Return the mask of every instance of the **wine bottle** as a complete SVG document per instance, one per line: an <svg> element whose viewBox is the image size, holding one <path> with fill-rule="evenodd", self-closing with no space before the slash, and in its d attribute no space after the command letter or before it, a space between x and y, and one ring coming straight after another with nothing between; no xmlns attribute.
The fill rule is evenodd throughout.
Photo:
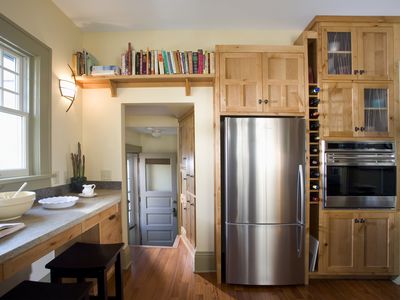
<svg viewBox="0 0 400 300"><path fill-rule="evenodd" d="M319 142L320 138L318 134L316 133L312 134L310 134L310 142L315 142L313 143Z"/></svg>
<svg viewBox="0 0 400 300"><path fill-rule="evenodd" d="M318 87L310 87L309 90L309 95L316 95L320 92L320 88Z"/></svg>
<svg viewBox="0 0 400 300"><path fill-rule="evenodd" d="M310 130L318 130L320 126L319 122L317 121L310 121Z"/></svg>
<svg viewBox="0 0 400 300"><path fill-rule="evenodd" d="M320 174L319 171L313 170L311 170L310 175L311 178L319 178Z"/></svg>
<svg viewBox="0 0 400 300"><path fill-rule="evenodd" d="M317 117L320 115L318 111L316 110L310 110L310 114L309 114L311 119L319 118Z"/></svg>
<svg viewBox="0 0 400 300"><path fill-rule="evenodd" d="M320 104L320 99L316 98L310 98L309 101L309 105L310 107L314 107L318 106L319 102Z"/></svg>
<svg viewBox="0 0 400 300"><path fill-rule="evenodd" d="M316 166L320 163L319 162L317 158L312 158L310 161L310 165L315 166Z"/></svg>
<svg viewBox="0 0 400 300"><path fill-rule="evenodd" d="M314 193L310 196L310 201L313 202L318 202L319 201L319 197L318 194Z"/></svg>
<svg viewBox="0 0 400 300"><path fill-rule="evenodd" d="M310 146L310 153L313 154L318 154L319 152L319 147L317 145L314 145Z"/></svg>
<svg viewBox="0 0 400 300"><path fill-rule="evenodd" d="M319 190L319 184L317 183L315 183L311 185L311 189L314 190Z"/></svg>

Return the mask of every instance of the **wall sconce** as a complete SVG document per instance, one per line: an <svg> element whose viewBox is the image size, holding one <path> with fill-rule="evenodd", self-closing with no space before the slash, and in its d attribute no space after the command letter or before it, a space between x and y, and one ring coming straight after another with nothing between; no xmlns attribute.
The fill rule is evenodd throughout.
<svg viewBox="0 0 400 300"><path fill-rule="evenodd" d="M71 77L72 76L74 80L73 82L71 81L60 79L59 80L59 87L61 95L61 96L71 101L71 102L66 112L68 112L72 105L75 99L76 91L76 83L75 74L69 64L68 65L72 73Z"/></svg>

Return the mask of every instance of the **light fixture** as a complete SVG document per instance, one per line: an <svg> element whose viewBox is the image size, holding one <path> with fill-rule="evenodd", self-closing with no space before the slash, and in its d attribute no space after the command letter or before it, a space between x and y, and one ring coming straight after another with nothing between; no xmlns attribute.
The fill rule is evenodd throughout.
<svg viewBox="0 0 400 300"><path fill-rule="evenodd" d="M72 72L73 82L71 81L60 79L59 80L59 87L61 95L62 96L67 99L71 101L71 102L66 112L68 112L72 105L75 99L76 91L76 81L75 74L70 65L68 63L68 66Z"/></svg>
<svg viewBox="0 0 400 300"><path fill-rule="evenodd" d="M151 135L156 138L160 137L161 135L161 130L159 129L153 129Z"/></svg>

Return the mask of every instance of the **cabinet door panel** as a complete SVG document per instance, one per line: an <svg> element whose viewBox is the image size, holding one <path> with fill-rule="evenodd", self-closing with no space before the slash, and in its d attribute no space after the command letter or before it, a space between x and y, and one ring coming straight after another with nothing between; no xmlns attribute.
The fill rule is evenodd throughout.
<svg viewBox="0 0 400 300"><path fill-rule="evenodd" d="M393 76L393 33L391 28L361 28L357 30L358 44L358 69L360 70L359 79L368 80L390 80Z"/></svg>
<svg viewBox="0 0 400 300"><path fill-rule="evenodd" d="M322 52L322 77L325 79L334 79L338 80L343 79L352 79L357 77L354 73L356 58L356 32L349 27L331 27L327 28L322 28L322 40L321 44Z"/></svg>
<svg viewBox="0 0 400 300"><path fill-rule="evenodd" d="M262 93L261 54L255 53L221 53L220 76L221 98L221 112L258 112L262 111L262 105L257 102L261 99Z"/></svg>
<svg viewBox="0 0 400 300"><path fill-rule="evenodd" d="M352 137L354 133L354 129L356 122L356 118L357 116L353 108L358 106L357 105L356 93L354 91L354 85L351 83L337 83L324 83L322 86L322 114L323 118L321 120L323 124L323 133L325 137Z"/></svg>
<svg viewBox="0 0 400 300"><path fill-rule="evenodd" d="M360 214L360 219L364 220L360 225L362 232L360 236L360 242L359 246L362 251L362 255L360 255L360 259L358 271L365 272L389 272L393 271L393 262L391 261L393 257L393 238L394 218L394 214L382 214L373 213L369 214Z"/></svg>
<svg viewBox="0 0 400 300"><path fill-rule="evenodd" d="M269 112L304 112L304 59L302 54L270 53L265 53L263 56L263 99L268 100L268 104L264 104L264 111Z"/></svg>
<svg viewBox="0 0 400 300"><path fill-rule="evenodd" d="M354 247L355 243L355 236L354 215L350 213L348 214L328 214L324 215L324 228L325 230L321 236L322 245L321 262L320 268L322 272L351 272L355 266L355 251Z"/></svg>
<svg viewBox="0 0 400 300"><path fill-rule="evenodd" d="M393 104L393 97L391 85L387 84L359 84L358 87L359 111L358 122L359 126L363 127L361 132L363 136L393 136L393 122L394 118L393 113L394 109Z"/></svg>

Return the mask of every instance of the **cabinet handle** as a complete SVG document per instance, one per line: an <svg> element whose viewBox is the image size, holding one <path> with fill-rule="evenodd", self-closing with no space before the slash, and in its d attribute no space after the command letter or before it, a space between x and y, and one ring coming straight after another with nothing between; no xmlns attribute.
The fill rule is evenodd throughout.
<svg viewBox="0 0 400 300"><path fill-rule="evenodd" d="M365 70L361 70L359 71L360 75L361 75L365 73Z"/></svg>
<svg viewBox="0 0 400 300"><path fill-rule="evenodd" d="M356 223L360 223L360 221L357 217L354 221Z"/></svg>
<svg viewBox="0 0 400 300"><path fill-rule="evenodd" d="M365 127L360 127L360 131L362 132L365 131Z"/></svg>
<svg viewBox="0 0 400 300"><path fill-rule="evenodd" d="M108 219L108 220L112 220L116 218L116 217L115 213L114 215L111 215Z"/></svg>
<svg viewBox="0 0 400 300"><path fill-rule="evenodd" d="M366 221L366 219L362 218L360 219L360 223L365 223Z"/></svg>
<svg viewBox="0 0 400 300"><path fill-rule="evenodd" d="M260 104L262 104L263 100L262 102L262 99L259 99L258 102Z"/></svg>
<svg viewBox="0 0 400 300"><path fill-rule="evenodd" d="M269 100L267 99L265 99L264 102L266 104L268 104Z"/></svg>
<svg viewBox="0 0 400 300"><path fill-rule="evenodd" d="M359 70L354 70L354 75L357 75L359 72Z"/></svg>
<svg viewBox="0 0 400 300"><path fill-rule="evenodd" d="M356 132L360 130L360 128L359 127L355 127L354 129Z"/></svg>

